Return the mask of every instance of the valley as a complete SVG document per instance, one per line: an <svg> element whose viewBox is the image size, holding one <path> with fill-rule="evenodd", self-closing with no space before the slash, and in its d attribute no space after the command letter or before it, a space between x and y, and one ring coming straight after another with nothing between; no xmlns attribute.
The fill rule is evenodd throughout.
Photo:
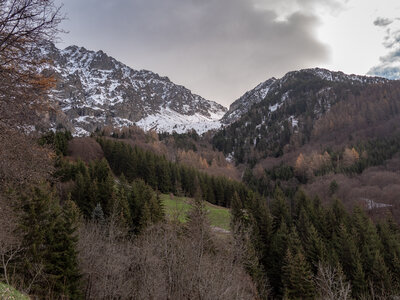
<svg viewBox="0 0 400 300"><path fill-rule="evenodd" d="M15 299L334 299L398 299L400 291L400 80L374 76L347 74L318 67L291 71L281 76L266 78L232 102L229 108L205 98L153 71L133 68L100 50L94 51L75 45L59 48L56 42L62 17L55 1L0 1L0 298ZM207 64L190 72L198 85L204 72L211 72L211 61L222 54L214 49L211 56L205 49ZM291 21L300 26L302 15L297 13L272 23L286 33ZM377 18L375 26L388 26L395 21ZM218 69L212 78L234 76ZM177 41L186 28L182 27L171 40ZM173 67L184 68L183 56ZM210 85L210 90L224 81L220 78ZM241 77L244 82L250 75L248 69ZM223 37L228 27L216 32ZM196 33L187 37L202 40ZM202 46L196 41L191 49Z"/></svg>

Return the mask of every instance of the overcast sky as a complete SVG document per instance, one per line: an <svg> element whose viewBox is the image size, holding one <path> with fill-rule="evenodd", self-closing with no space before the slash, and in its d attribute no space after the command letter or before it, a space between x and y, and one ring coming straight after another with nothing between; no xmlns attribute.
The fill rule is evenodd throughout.
<svg viewBox="0 0 400 300"><path fill-rule="evenodd" d="M395 0L120 0L55 0L64 3L63 11L69 17L61 26L70 33L61 36L62 42L57 46L64 47L73 44L92 50L102 50L117 59L135 69L147 69L168 77L174 82L185 86L201 96L227 106L245 92L271 77L280 77L289 71L317 66L357 74L377 74L393 78L400 75L400 1Z"/></svg>

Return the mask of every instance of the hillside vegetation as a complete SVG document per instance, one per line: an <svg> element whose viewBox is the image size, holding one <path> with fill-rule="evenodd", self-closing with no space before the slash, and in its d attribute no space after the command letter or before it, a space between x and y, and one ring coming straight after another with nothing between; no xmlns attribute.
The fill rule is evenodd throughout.
<svg viewBox="0 0 400 300"><path fill-rule="evenodd" d="M176 218L182 222L187 222L188 213L192 209L194 199L183 197L178 197L165 194L160 196L165 210L166 217L172 220ZM222 207L213 205L209 203L205 203L205 208L207 212L207 216L210 222L211 226L224 229L224 230L229 231L231 218L230 214L229 209Z"/></svg>
<svg viewBox="0 0 400 300"><path fill-rule="evenodd" d="M22 294L12 287L6 284L0 282L0 297L1 299L10 300L29 300L29 297L25 295Z"/></svg>
<svg viewBox="0 0 400 300"><path fill-rule="evenodd" d="M65 49L64 54L88 55L87 60L78 60L85 67L90 89L85 92L76 70L61 59L58 72L69 74L59 86L51 73L44 71L50 62L42 59L43 41L55 39L60 18L60 8L52 1L12 1L0 1L0 283L0 297L24 297L23 293L34 299L223 299L397 299L400 295L400 105L400 82L383 79L351 75L319 69L290 72L282 78L269 80L237 100L225 119L227 127L199 136L194 130L182 134L146 132L128 122L126 128L119 128L126 122L105 106L113 100L115 110L122 103L131 110L133 102L126 98L99 99L97 93L112 85L110 80L124 79L123 72L103 72L104 63L116 66L116 62L100 51L95 53L76 47ZM69 117L92 132L90 137L76 138L58 120ZM196 107L202 100L197 96L172 95L178 109L187 111L184 102ZM142 92L164 105L160 86L151 80ZM64 116L48 94L65 87L65 101ZM160 83L173 84L168 80L145 70L136 74L146 80L146 73ZM118 81L111 92L127 91ZM98 85L98 74L106 74L103 85ZM69 101L83 97L79 105L70 105ZM174 86L170 90L189 92L182 87ZM43 122L55 130L45 133ZM77 133L85 133L84 128L76 126ZM100 126L113 123L117 128ZM209 104L202 107L208 115ZM139 104L148 104L141 97Z"/></svg>

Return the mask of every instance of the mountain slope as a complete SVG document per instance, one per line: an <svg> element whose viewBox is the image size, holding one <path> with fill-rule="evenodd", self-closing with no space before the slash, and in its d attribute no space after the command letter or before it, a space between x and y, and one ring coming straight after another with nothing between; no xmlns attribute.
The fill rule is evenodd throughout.
<svg viewBox="0 0 400 300"><path fill-rule="evenodd" d="M200 133L220 127L219 120L227 110L218 104L191 93L187 88L173 83L167 78L146 70L137 71L132 69L101 51L96 52L87 50L83 47L71 46L59 51L53 44L44 44L40 50L39 55L53 62L42 72L53 73L58 83L51 93L53 100L57 102L65 117L72 127L76 135L85 135L105 126L121 127L136 124L146 130L153 129L158 131L181 132L194 128ZM60 120L52 120L57 123Z"/></svg>
<svg viewBox="0 0 400 300"><path fill-rule="evenodd" d="M268 156L279 156L311 141L322 138L321 134L329 125L325 118L330 116L329 112L333 109L336 119L350 111L350 107L344 108L346 104L355 102L358 106L357 111L353 111L354 116L359 115L360 123L367 118L361 114L367 106L376 106L374 99L362 102L381 87L381 91L376 93L376 99L391 90L396 90L396 86L390 86L390 81L382 78L351 75L346 75L340 72L333 72L322 69L307 69L288 73L280 79L272 79L261 85L263 93L260 93L260 85L235 102L223 119L226 124L229 120L233 121L213 137L213 145L227 155L233 156L238 163L246 162L251 163ZM330 129L332 134L335 130L343 135L349 136L349 132L342 128L345 120L339 122L332 122L337 126ZM382 118L390 116L389 108ZM266 96L262 99L258 98L254 95ZM371 115L377 113L377 109L373 109ZM383 102L380 107L386 107ZM397 98L391 98L394 102ZM363 123L364 127L368 126Z"/></svg>
<svg viewBox="0 0 400 300"><path fill-rule="evenodd" d="M388 81L386 79L375 77L371 77L355 75L347 75L342 72L335 72L320 68L313 68L311 69L306 69L290 72L280 79L277 79L273 77L264 82L261 83L253 89L247 92L241 97L232 103L229 109L222 119L223 124L230 124L240 119L240 117L250 110L253 105L258 103L265 99L267 95L269 95L282 89L287 81L294 78L300 74L308 75L313 77L332 82L341 83L348 82L368 84Z"/></svg>
<svg viewBox="0 0 400 300"><path fill-rule="evenodd" d="M231 104L229 109L222 119L223 124L228 124L232 123L237 120L245 113L250 110L251 106L261 101L268 95L269 91L276 81L275 77L261 83L253 89L247 92L241 97L235 101Z"/></svg>

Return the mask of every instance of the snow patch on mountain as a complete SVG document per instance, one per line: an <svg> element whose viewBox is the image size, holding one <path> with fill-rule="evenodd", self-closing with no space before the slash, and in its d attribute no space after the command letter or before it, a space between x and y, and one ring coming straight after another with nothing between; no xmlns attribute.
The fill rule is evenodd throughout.
<svg viewBox="0 0 400 300"><path fill-rule="evenodd" d="M219 119L223 116L227 109L215 102L207 100L190 92L187 88L173 83L168 78L146 70L137 71L131 68L100 51L96 52L88 50L82 47L71 46L59 51L52 43L46 43L38 50L38 55L53 62L41 71L51 73L57 81L56 87L52 90L51 97L65 115L64 121L68 120L74 135L87 135L96 130L108 126L119 128L136 124L146 130L153 129L159 131L178 131L183 132L192 129L202 132L220 127ZM54 120L54 126L57 126L58 120Z"/></svg>
<svg viewBox="0 0 400 300"><path fill-rule="evenodd" d="M193 129L197 131L198 134L202 134L207 131L220 128L221 124L220 120L223 116L224 112L211 113L209 117L197 113L193 115L189 116L184 116L169 108L163 108L159 113L149 116L143 119L135 124L147 131L150 130L156 130L160 132L171 132L184 133L189 130Z"/></svg>

